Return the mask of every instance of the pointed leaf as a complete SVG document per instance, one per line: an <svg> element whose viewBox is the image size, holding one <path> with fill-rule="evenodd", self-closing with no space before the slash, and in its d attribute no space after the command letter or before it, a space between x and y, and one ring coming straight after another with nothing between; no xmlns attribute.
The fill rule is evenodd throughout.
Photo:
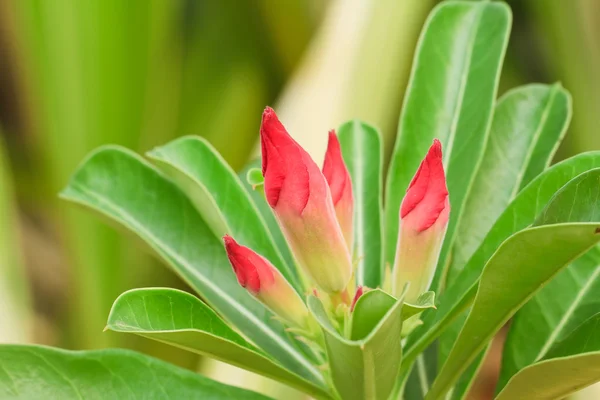
<svg viewBox="0 0 600 400"><path fill-rule="evenodd" d="M492 126L481 164L476 174L457 232L457 237L453 247L451 265L448 273L450 282L463 267L476 250L486 235L518 191L548 166L561 139L564 134L571 115L570 96L558 83L553 86L534 84L512 90L502 97L495 108Z"/></svg>
<svg viewBox="0 0 600 400"><path fill-rule="evenodd" d="M484 269L472 309L432 389L432 396L445 393L469 364L486 345L496 332L515 312L553 277L572 261L590 248L599 240L600 206L600 167L586 172L571 180L557 192L536 220L533 227L516 234L503 243ZM538 238L534 244L524 236L522 241L515 239L526 233L534 237L538 234L537 229L547 232L548 236ZM563 230L572 229L575 235L565 239ZM513 247L513 254L503 254L501 250L509 248L509 242ZM563 208L568 204L571 212L565 213ZM557 248L546 249L544 254L544 247L553 247ZM501 263L510 263L510 267ZM550 222L554 225L543 225ZM511 290L504 289L511 286Z"/></svg>
<svg viewBox="0 0 600 400"><path fill-rule="evenodd" d="M478 354L518 309L563 268L576 258L600 241L600 235L595 231L600 228L600 223L572 223L566 224L548 225L527 229L516 234L503 243L484 269L471 311L446 361L426 398L431 399L438 399L447 392Z"/></svg>
<svg viewBox="0 0 600 400"><path fill-rule="evenodd" d="M370 125L355 120L344 124L339 128L338 135L344 160L351 176L354 200L354 258L357 262L356 277L357 284L373 288L379 287L383 282L382 204L382 143L380 133Z"/></svg>
<svg viewBox="0 0 600 400"><path fill-rule="evenodd" d="M148 156L168 174L189 197L208 225L219 239L226 233L231 235L242 244L251 248L272 262L292 284L301 292L295 272L283 260L263 219L243 186L241 181L232 169L215 149L203 137L187 136L171 142L164 146L156 148L149 152Z"/></svg>
<svg viewBox="0 0 600 400"><path fill-rule="evenodd" d="M360 400L364 399L387 400L397 379L402 355L402 351L400 334L402 325L401 307L402 301L398 300L385 314L367 336L360 340L349 340L342 337L331 324L323 305L317 297L310 296L308 300L309 309L321 326L324 334L333 382L343 400ZM362 300L366 306L369 302L363 298L386 295L376 290L367 293L356 303L358 308ZM370 313L364 313L365 317Z"/></svg>
<svg viewBox="0 0 600 400"><path fill-rule="evenodd" d="M324 397L329 396L323 390L283 368L265 354L234 331L206 305L197 298L186 292L174 289L150 288L148 289L136 289L123 293L114 303L107 322L107 329L117 332L132 333L217 359L288 384L304 391Z"/></svg>
<svg viewBox="0 0 600 400"><path fill-rule="evenodd" d="M405 359L412 360L441 334L443 330L468 307L475 294L476 286L483 268L504 240L514 233L531 225L558 189L583 172L600 166L600 151L581 154L554 165L536 178L522 191L516 197L502 214L457 279L438 299L439 308L434 312L425 313L423 320L424 324L415 331L408 340L405 350Z"/></svg>
<svg viewBox="0 0 600 400"><path fill-rule="evenodd" d="M454 244L446 284L450 284L476 250L498 218L523 186L546 168L551 160L566 130L571 114L570 96L559 84L551 85L532 84L512 90L502 97L495 108L490 136L486 146L483 158L475 177L457 232L457 237ZM455 322L452 328L440 337L438 363L443 364L466 318L466 313L463 318ZM460 399L465 396L483 359L483 354L478 357L478 362L471 366L461 378L461 384L452 390L452 399Z"/></svg>
<svg viewBox="0 0 600 400"><path fill-rule="evenodd" d="M221 243L209 228L187 197L171 182L149 164L132 152L118 147L103 147L90 155L77 170L66 189L62 193L62 197L89 208L130 230L137 235L205 299L208 304L253 342L287 368L316 384L322 384L322 375L308 360L286 333L281 323L273 319L273 314L248 294L238 283L228 261Z"/></svg>
<svg viewBox="0 0 600 400"><path fill-rule="evenodd" d="M413 316L423 312L429 309L435 309L435 294L432 290L424 293L419 296L414 304L404 303L402 313L403 321Z"/></svg>
<svg viewBox="0 0 600 400"><path fill-rule="evenodd" d="M352 313L350 336L350 340L361 340L368 336L387 313L394 306L397 301L394 297L380 290L376 290L368 291L359 298Z"/></svg>
<svg viewBox="0 0 600 400"><path fill-rule="evenodd" d="M132 351L114 349L90 351L71 351L39 346L0 345L0 398L81 400L82 399L182 399L223 400L227 399L254 400L268 400L268 397L246 390L222 384L192 372Z"/></svg>
<svg viewBox="0 0 600 400"><path fill-rule="evenodd" d="M556 344L542 360L523 369L513 376L495 400L529 399L534 400L550 400L564 398L573 393L600 380L600 314L596 314L574 330L562 341Z"/></svg>
<svg viewBox="0 0 600 400"><path fill-rule="evenodd" d="M404 101L395 148L392 157L386 185L385 236L385 261L392 265L397 241L400 204L407 187L421 160L434 138L441 140L444 148L444 161L452 211L444 248L438 265L445 266L445 257L454 236L454 231L481 156L490 125L502 61L507 44L511 18L510 10L506 4L495 2L450 1L441 3L430 15L423 29L417 48L411 76ZM431 288L437 292L437 282L444 268L439 268Z"/></svg>
<svg viewBox="0 0 600 400"><path fill-rule="evenodd" d="M551 348L577 326L597 312L600 308L600 249L596 247L574 262L531 299L514 317L505 343L502 360L502 365L498 388L503 388L511 377L524 368L533 363L545 358Z"/></svg>

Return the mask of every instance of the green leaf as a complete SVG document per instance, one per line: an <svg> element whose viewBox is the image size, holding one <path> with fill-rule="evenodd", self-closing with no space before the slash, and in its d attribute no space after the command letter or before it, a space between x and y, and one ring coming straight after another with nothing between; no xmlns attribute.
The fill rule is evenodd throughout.
<svg viewBox="0 0 600 400"><path fill-rule="evenodd" d="M283 368L233 330L212 310L197 298L186 292L173 289L150 288L148 289L136 289L123 293L114 303L107 322L107 329L118 332L132 333L217 359L285 383L322 398L329 396L325 391Z"/></svg>
<svg viewBox="0 0 600 400"><path fill-rule="evenodd" d="M361 340L368 336L387 313L395 304L397 301L394 297L380 290L376 290L368 291L359 298L352 313L350 336L350 340Z"/></svg>
<svg viewBox="0 0 600 400"><path fill-rule="evenodd" d="M397 139L391 162L386 184L385 235L385 262L393 264L398 230L398 217L400 204L409 183L434 138L438 138L444 146L444 158L452 213L439 265L444 267L447 252L453 240L455 229L481 157L490 125L502 61L507 43L511 20L510 8L505 4L497 2L479 2L451 1L441 3L430 15L421 34L399 124ZM436 283L444 268L439 267L431 290L438 292Z"/></svg>
<svg viewBox="0 0 600 400"><path fill-rule="evenodd" d="M435 309L435 294L432 290L427 292L423 293L419 296L414 304L404 303L402 313L403 321L413 316L423 312L428 309Z"/></svg>
<svg viewBox="0 0 600 400"><path fill-rule="evenodd" d="M566 223L529 228L516 234L503 243L484 269L471 311L446 362L426 398L437 399L447 392L478 354L515 312L566 265L600 241L600 235L596 232L600 227L599 223Z"/></svg>
<svg viewBox="0 0 600 400"><path fill-rule="evenodd" d="M469 306L470 302L475 295L476 285L484 267L503 241L516 232L531 225L558 189L583 172L600 166L600 151L581 154L554 165L536 178L524 189L517 196L502 214L459 276L454 282L440 297L438 301L439 307L437 311L425 313L423 320L424 324L420 327L409 337L405 350L405 360L414 360L418 354L437 338L444 329Z"/></svg>
<svg viewBox="0 0 600 400"><path fill-rule="evenodd" d="M414 400L423 400L433 379L435 378L437 371L436 372L437 349L435 343L423 353L420 354L415 361L410 375L402 377L400 381L405 380L403 387L397 388L403 393L401 398L398 394L395 398L407 399Z"/></svg>
<svg viewBox="0 0 600 400"><path fill-rule="evenodd" d="M246 180L254 189L257 185L258 186L264 185L264 177L261 170L258 168L250 168L247 172L246 176Z"/></svg>
<svg viewBox="0 0 600 400"><path fill-rule="evenodd" d="M222 384L192 372L132 351L114 349L90 351L71 351L39 346L0 345L0 398L77 400L84 399L144 399L157 398L217 400L233 399L248 400L267 400L268 397L246 390Z"/></svg>
<svg viewBox="0 0 600 400"><path fill-rule="evenodd" d="M240 287L226 257L222 244L214 235L187 197L170 181L136 154L118 147L103 147L90 155L77 170L66 189L62 193L62 197L98 212L109 219L136 234L192 287L196 290L209 305L253 342L284 366L313 383L322 384L322 375L307 359L289 337L280 323L273 319L273 314Z"/></svg>
<svg viewBox="0 0 600 400"><path fill-rule="evenodd" d="M461 376L453 388L450 396L448 400L462 400L466 399L478 375L484 364L486 357L492 346L492 343L489 343L484 350L481 351Z"/></svg>
<svg viewBox="0 0 600 400"><path fill-rule="evenodd" d="M354 203L354 257L358 262L356 273L357 284L373 288L379 287L383 283L382 236L382 145L380 133L370 125L355 120L344 124L337 130L344 160L351 176L353 189Z"/></svg>
<svg viewBox="0 0 600 400"><path fill-rule="evenodd" d="M243 186L241 181L232 169L205 139L193 136L187 136L171 142L164 146L156 148L149 152L148 156L160 166L189 197L205 221L219 239L226 233L231 234L241 243L251 248L269 260L280 270L287 280L301 292L295 272L283 260L263 219Z"/></svg>
<svg viewBox="0 0 600 400"><path fill-rule="evenodd" d="M535 226L560 223L564 221L591 222L600 221L600 167L583 173L575 178L562 188L554 197L551 202L536 219L533 224Z"/></svg>
<svg viewBox="0 0 600 400"><path fill-rule="evenodd" d="M543 171L549 164L570 120L571 110L570 96L559 84L549 85L532 84L510 91L500 99L494 111L492 126L482 161L477 172L457 230L457 235L452 251L452 255L446 284L450 284L462 269L481 243L491 228L521 187ZM443 364L466 318L466 313L461 320L456 321L452 327L440 337L440 345L439 364ZM453 389L452 398L459 399L465 396L483 359L483 354L467 372L474 375L461 377L461 384Z"/></svg>
<svg viewBox="0 0 600 400"><path fill-rule="evenodd" d="M600 380L600 314L595 314L572 332L563 340L555 345L542 360L523 369L514 375L498 395L495 400L529 399L536 400L551 400L565 397Z"/></svg>
<svg viewBox="0 0 600 400"><path fill-rule="evenodd" d="M502 359L502 365L498 388L503 388L511 377L527 366L546 357L553 345L585 320L595 314L600 308L600 250L597 246L571 264L530 300L514 317L505 344Z"/></svg>
<svg viewBox="0 0 600 400"><path fill-rule="evenodd" d="M538 93L547 92L547 99L536 134L537 140L528 160L527 168L520 182L520 190L527 186L534 178L548 168L552 161L556 152L564 137L571 121L572 113L572 98L569 92L562 87L559 82L551 86L533 84L525 86L524 89L529 89L533 92L540 91Z"/></svg>
<svg viewBox="0 0 600 400"><path fill-rule="evenodd" d="M449 283L465 265L511 200L516 196L517 192L545 169L549 164L561 139L565 132L571 115L571 105L569 93L558 84L552 86L533 84L510 91L500 99L495 109L492 126L481 164L477 172L457 230L457 236L453 247L448 279Z"/></svg>
<svg viewBox="0 0 600 400"><path fill-rule="evenodd" d="M482 274L473 307L440 373L440 378L445 378L438 385L441 394L450 388L442 385L451 385L457 377L486 345L496 331L529 299L567 264L592 246L600 237L596 230L600 221L600 204L597 200L600 196L600 167L583 173L570 181L557 192L534 223L534 227L517 233L503 243L487 264ZM504 254L500 251L526 232L535 232L539 228L557 229L549 232L550 236L541 238L535 243L529 241L513 244L513 254ZM581 234L581 238L571 237L567 240L561 238L561 229L570 227ZM553 245L559 248L545 250L548 254L544 254L543 247ZM499 288L505 291L499 296L495 291ZM566 213L562 210L567 204L570 212ZM510 262L510 267L501 264ZM557 238L551 237L558 232ZM458 373L457 362L461 369ZM591 230L585 235L586 229ZM505 290L508 286L512 290Z"/></svg>
<svg viewBox="0 0 600 400"><path fill-rule="evenodd" d="M402 351L400 334L402 325L401 307L402 301L398 299L363 339L359 340L349 340L342 337L332 325L322 304L319 299L313 296L309 296L308 305L311 312L320 324L324 334L333 382L338 392L343 400L360 400L364 399L387 400L397 379L402 356ZM373 310L369 297L384 297L385 293L377 290L365 293L357 302L356 307L361 303ZM363 322L354 322L355 326L364 324L370 327L373 321L368 312L360 313L368 319ZM361 336L370 329L360 329L361 333L354 333L357 337Z"/></svg>
<svg viewBox="0 0 600 400"><path fill-rule="evenodd" d="M379 289L369 291L359 298L352 314L350 340L359 340L365 338L373 329L376 325L393 306L397 301L394 297ZM426 292L419 296L415 304L411 304L404 302L402 306L402 320L404 321L430 308L435 308L434 303L434 292Z"/></svg>

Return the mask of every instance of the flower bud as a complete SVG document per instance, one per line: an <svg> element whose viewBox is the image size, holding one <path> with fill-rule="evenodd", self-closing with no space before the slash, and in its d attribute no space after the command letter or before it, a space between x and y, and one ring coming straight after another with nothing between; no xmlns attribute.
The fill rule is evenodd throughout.
<svg viewBox="0 0 600 400"><path fill-rule="evenodd" d="M308 311L303 301L282 275L268 260L247 247L239 245L231 236L225 235L223 239L228 257L240 285L276 314L291 325L300 328L308 328Z"/></svg>
<svg viewBox="0 0 600 400"><path fill-rule="evenodd" d="M350 254L337 219L329 187L325 178L319 168L304 149L291 138L271 108L267 108L263 114L261 129L262 170L264 177L265 195L299 264L321 289L328 293L338 293L344 290L352 275L352 268Z"/></svg>
<svg viewBox="0 0 600 400"><path fill-rule="evenodd" d="M350 252L353 250L353 198L351 178L343 159L338 139L335 133L332 129L329 133L329 138L323 166L323 173L329 186L336 215L338 221Z"/></svg>
<svg viewBox="0 0 600 400"><path fill-rule="evenodd" d="M421 164L409 186L401 205L399 231L393 274L393 293L397 296L401 293L406 283L411 282L405 297L406 303L414 303L420 294L428 290L434 275L444 237L448 223L450 208L448 193L442 159L441 143L436 139Z"/></svg>
<svg viewBox="0 0 600 400"><path fill-rule="evenodd" d="M351 304L350 311L353 312L354 310L354 308L359 298L364 294L364 290L363 286L358 286Z"/></svg>

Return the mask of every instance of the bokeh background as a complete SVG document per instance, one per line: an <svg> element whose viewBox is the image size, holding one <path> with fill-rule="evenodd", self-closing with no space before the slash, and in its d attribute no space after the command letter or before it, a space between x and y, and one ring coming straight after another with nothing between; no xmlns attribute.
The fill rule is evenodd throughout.
<svg viewBox="0 0 600 400"><path fill-rule="evenodd" d="M131 239L56 197L86 153L103 144L120 144L142 153L175 137L191 134L204 136L238 169L255 156L261 112L266 105L273 105L292 134L319 160L323 155L327 131L348 119L360 118L379 127L384 135L386 155L391 149L416 42L425 18L437 0L0 0L0 342L39 343L73 349L101 348L109 346L134 348L231 383L246 385L280 398L302 398L268 381L143 339L102 332L112 301L126 289L144 286L183 286L180 282ZM559 152L560 159L585 150L600 150L600 0L510 0L514 23L499 92L524 83L561 81L574 97L574 112L570 130ZM471 396L475 399L488 398L496 371L493 354Z"/></svg>

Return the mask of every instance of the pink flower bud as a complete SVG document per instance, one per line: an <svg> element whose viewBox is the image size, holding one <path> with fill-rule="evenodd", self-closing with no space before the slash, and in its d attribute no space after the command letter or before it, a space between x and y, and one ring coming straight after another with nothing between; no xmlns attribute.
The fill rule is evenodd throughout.
<svg viewBox="0 0 600 400"><path fill-rule="evenodd" d="M419 295L427 290L433 278L448 223L450 208L448 193L442 159L441 143L435 139L409 186L400 208L400 224L393 275L393 294L399 295L408 281L410 286L406 294L405 301L409 303L416 301Z"/></svg>
<svg viewBox="0 0 600 400"><path fill-rule="evenodd" d="M231 236L225 235L223 239L228 257L239 282L242 287L246 288L248 292L254 296L277 315L292 325L303 328L308 327L308 310L299 296L282 275L268 260L247 247L239 245Z"/></svg>
<svg viewBox="0 0 600 400"><path fill-rule="evenodd" d="M329 139L323 167L323 173L329 185L337 218L349 250L352 251L353 245L353 198L351 178L342 156L339 142L334 130L329 131Z"/></svg>
<svg viewBox="0 0 600 400"><path fill-rule="evenodd" d="M289 135L271 108L267 108L263 114L261 129L262 169L264 177L265 195L299 264L321 289L329 293L338 293L344 290L352 275L352 268L350 254L337 219L329 187L325 178L319 168L304 149Z"/></svg>

